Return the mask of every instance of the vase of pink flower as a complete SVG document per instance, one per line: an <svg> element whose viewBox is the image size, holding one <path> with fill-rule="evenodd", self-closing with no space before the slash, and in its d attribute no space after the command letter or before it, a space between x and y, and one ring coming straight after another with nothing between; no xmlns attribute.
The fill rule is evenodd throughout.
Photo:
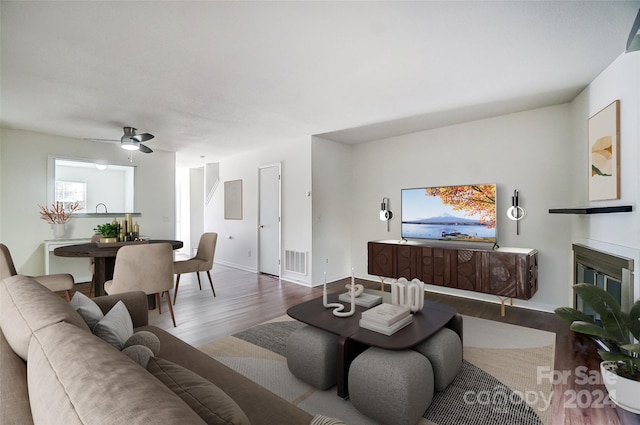
<svg viewBox="0 0 640 425"><path fill-rule="evenodd" d="M52 225L54 236L54 238L59 239L64 237L66 232L66 224L71 218L74 212L80 208L79 203L71 203L66 209L64 204L60 202L53 203L51 209L45 206L40 206L40 211L41 219Z"/></svg>

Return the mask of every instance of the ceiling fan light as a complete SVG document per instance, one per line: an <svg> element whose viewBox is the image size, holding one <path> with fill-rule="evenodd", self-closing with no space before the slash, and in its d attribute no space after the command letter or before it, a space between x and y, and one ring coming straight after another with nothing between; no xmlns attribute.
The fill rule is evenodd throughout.
<svg viewBox="0 0 640 425"><path fill-rule="evenodd" d="M139 150L139 143L132 139L127 137L123 137L121 140L121 147L126 150L132 151Z"/></svg>

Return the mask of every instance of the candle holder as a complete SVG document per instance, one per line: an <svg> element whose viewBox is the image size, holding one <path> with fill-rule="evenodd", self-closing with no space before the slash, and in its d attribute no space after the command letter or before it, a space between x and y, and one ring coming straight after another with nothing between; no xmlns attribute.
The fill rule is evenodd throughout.
<svg viewBox="0 0 640 425"><path fill-rule="evenodd" d="M354 283L353 268L352 271L351 283L349 291L351 300L351 307L350 311L342 311L346 308L343 304L339 303L328 303L327 296L327 292L326 271L324 274L323 297L323 306L326 308L333 308L333 312L334 316L339 317L348 317L352 316L355 312L355 300L356 296L355 293L356 289Z"/></svg>

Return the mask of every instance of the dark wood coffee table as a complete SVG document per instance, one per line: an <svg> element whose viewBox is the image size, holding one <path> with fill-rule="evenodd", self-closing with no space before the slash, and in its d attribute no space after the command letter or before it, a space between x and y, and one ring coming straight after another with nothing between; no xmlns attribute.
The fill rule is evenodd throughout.
<svg viewBox="0 0 640 425"><path fill-rule="evenodd" d="M353 316L344 318L333 316L333 309L323 307L322 296L287 309L287 315L301 322L340 336L337 351L337 392L340 397L344 398L348 397L348 373L350 365L357 355L370 347L377 347L390 350L401 350L408 349L420 343L451 322L456 314L456 309L440 303L425 300L423 311L414 314L414 322L390 336L382 334L359 327L360 314L367 309L358 305ZM338 302L338 295L328 295L328 302ZM350 309L350 305L344 303L347 311Z"/></svg>

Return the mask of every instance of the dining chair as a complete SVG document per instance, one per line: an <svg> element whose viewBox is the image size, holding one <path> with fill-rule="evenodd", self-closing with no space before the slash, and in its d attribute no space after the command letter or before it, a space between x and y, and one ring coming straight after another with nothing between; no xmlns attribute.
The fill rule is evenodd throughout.
<svg viewBox="0 0 640 425"><path fill-rule="evenodd" d="M213 232L208 232L201 235L197 251L195 256L187 260L174 261L174 272L177 276L175 286L173 303L175 304L177 297L178 288L181 274L195 272L197 277L200 290L201 290L201 282L199 272L206 271L214 297L216 296L210 272L213 266L213 264L218 234Z"/></svg>
<svg viewBox="0 0 640 425"><path fill-rule="evenodd" d="M65 291L67 301L71 301L71 295L70 290L73 289L74 283L74 277L70 274L62 273L60 274L54 274L39 276L32 276L33 279L54 292ZM7 246L1 243L0 244L0 280L17 274L10 252Z"/></svg>
<svg viewBox="0 0 640 425"><path fill-rule="evenodd" d="M92 277L91 280L89 292L89 296L90 298L94 292L95 294L95 258L93 257L89 257L89 265L88 267ZM94 234L91 238L91 243L96 243L100 240L101 236L100 234Z"/></svg>
<svg viewBox="0 0 640 425"><path fill-rule="evenodd" d="M174 328L176 324L169 291L173 288L173 250L170 243L158 243L156 244L147 244L125 245L117 251L113 275L113 279L104 283L105 292L110 295L130 291L142 291L149 295L155 294L159 314L161 314L161 295L165 294Z"/></svg>

